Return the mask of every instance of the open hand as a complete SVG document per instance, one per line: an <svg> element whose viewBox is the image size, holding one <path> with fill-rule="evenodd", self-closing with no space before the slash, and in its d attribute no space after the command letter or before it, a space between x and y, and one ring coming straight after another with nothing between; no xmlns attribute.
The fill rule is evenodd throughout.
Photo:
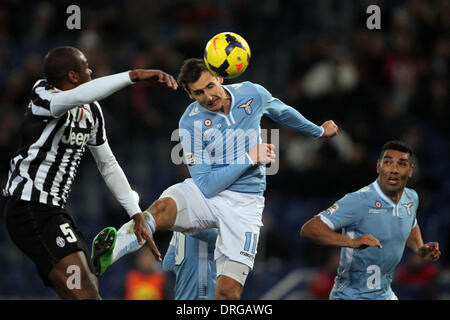
<svg viewBox="0 0 450 320"><path fill-rule="evenodd" d="M353 243L351 247L357 249L366 249L367 247L371 247L375 246L381 249L383 247L382 246L379 240L372 235L370 234L365 234L360 237L356 239L353 240Z"/></svg>
<svg viewBox="0 0 450 320"><path fill-rule="evenodd" d="M156 260L157 261L162 262L161 254L158 249L153 239L152 233L146 223L142 213L138 213L133 216L134 224L134 232L136 236L139 245L143 245L146 241L149 246Z"/></svg>

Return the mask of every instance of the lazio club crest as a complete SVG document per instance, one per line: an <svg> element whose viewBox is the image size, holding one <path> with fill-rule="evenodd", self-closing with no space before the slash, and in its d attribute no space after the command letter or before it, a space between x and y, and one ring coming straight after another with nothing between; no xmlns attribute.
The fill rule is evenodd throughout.
<svg viewBox="0 0 450 320"><path fill-rule="evenodd" d="M412 214L411 211L411 207L413 206L413 202L408 202L410 203L403 204L401 205L405 207L409 216Z"/></svg>
<svg viewBox="0 0 450 320"><path fill-rule="evenodd" d="M238 108L243 108L248 116L249 115L253 112L252 111L251 104L253 100L253 98L249 100L245 103L239 106Z"/></svg>

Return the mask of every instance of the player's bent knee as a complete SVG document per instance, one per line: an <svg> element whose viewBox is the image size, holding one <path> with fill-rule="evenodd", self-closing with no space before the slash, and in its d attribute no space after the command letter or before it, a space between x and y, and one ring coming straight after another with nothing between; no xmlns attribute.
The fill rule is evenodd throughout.
<svg viewBox="0 0 450 320"><path fill-rule="evenodd" d="M217 280L216 293L216 299L219 300L239 300L240 298L241 293L242 289L242 285L237 281L229 277L221 275L222 276L219 276Z"/></svg>
<svg viewBox="0 0 450 320"><path fill-rule="evenodd" d="M176 217L177 213L177 207L175 202L172 198L166 197L168 198L162 198L157 200L150 206L148 210L153 216L156 224L159 229L166 229L172 227L175 222Z"/></svg>

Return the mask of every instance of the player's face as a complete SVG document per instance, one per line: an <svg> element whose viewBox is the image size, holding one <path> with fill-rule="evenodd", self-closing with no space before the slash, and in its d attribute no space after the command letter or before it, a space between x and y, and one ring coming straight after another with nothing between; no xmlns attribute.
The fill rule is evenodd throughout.
<svg viewBox="0 0 450 320"><path fill-rule="evenodd" d="M92 76L92 71L89 67L88 62L86 58L82 52L81 51L78 60L79 70L77 71L79 76L79 81L78 85L91 81L92 79L91 74Z"/></svg>
<svg viewBox="0 0 450 320"><path fill-rule="evenodd" d="M190 83L188 85L188 93L190 98L194 99L202 106L207 109L211 111L218 111L223 109L225 100L227 98L227 94L222 86L223 78L213 76L210 72L204 71L200 77L196 82Z"/></svg>
<svg viewBox="0 0 450 320"><path fill-rule="evenodd" d="M401 194L406 185L407 181L412 175L414 166L410 163L410 154L395 150L386 150L381 159L377 163L377 172L379 176L378 181L383 191L389 196Z"/></svg>

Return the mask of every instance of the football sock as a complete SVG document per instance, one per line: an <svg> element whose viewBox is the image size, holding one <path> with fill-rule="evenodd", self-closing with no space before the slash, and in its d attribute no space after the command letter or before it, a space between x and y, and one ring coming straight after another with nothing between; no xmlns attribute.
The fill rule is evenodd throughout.
<svg viewBox="0 0 450 320"><path fill-rule="evenodd" d="M134 233L134 220L130 220L130 221L121 226L121 227L117 232L117 237L115 246L112 253L112 263L113 263L125 255L136 251L143 246L139 245L135 234ZM156 226L153 216L149 213L144 211L144 217L147 225L153 234Z"/></svg>

